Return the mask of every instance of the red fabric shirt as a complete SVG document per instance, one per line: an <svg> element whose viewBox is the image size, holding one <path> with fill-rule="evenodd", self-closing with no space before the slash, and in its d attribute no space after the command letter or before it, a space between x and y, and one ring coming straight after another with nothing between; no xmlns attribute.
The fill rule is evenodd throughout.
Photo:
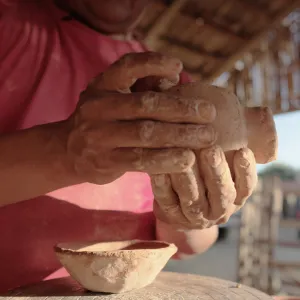
<svg viewBox="0 0 300 300"><path fill-rule="evenodd" d="M145 50L141 44L135 41L127 42L114 40L95 31L74 20L64 18L67 14L57 8L49 1L17 1L5 0L0 7L0 132L6 132L65 119L74 111L80 93L91 79L127 52L140 52ZM153 197L148 175L140 173L128 173L111 184L100 186L85 184L66 188L35 199L0 208L0 232L1 236L0 253L0 291L50 278L65 276L66 272L60 266L53 252L53 245L60 241L81 240L120 240L137 238L144 239L155 239L155 224L152 209Z"/></svg>

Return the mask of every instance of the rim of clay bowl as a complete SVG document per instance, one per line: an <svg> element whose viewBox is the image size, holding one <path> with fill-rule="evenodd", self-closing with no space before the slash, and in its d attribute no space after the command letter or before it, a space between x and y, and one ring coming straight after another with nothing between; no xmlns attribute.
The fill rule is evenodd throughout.
<svg viewBox="0 0 300 300"><path fill-rule="evenodd" d="M125 241L120 241L98 242L71 242L59 243L54 246L54 252L59 253L77 255L81 256L82 255L110 256L123 254L127 253L131 251L160 251L172 248L177 251L177 247L173 244L168 243L163 241L147 240L127 240ZM96 245L112 244L114 243L119 244L123 243L125 244L124 248L112 250L88 250L72 249L72 245L75 249L76 245L78 246L83 246L80 248L84 248L89 246ZM141 248L125 249L135 244L138 244L141 243L152 245L159 245L164 247L156 247L150 248L145 247Z"/></svg>

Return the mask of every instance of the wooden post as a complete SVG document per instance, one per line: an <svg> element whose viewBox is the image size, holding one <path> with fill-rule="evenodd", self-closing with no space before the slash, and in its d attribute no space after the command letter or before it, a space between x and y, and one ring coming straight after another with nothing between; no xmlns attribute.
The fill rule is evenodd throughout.
<svg viewBox="0 0 300 300"><path fill-rule="evenodd" d="M260 269L258 264L260 253L259 249L257 247L257 242L259 237L260 219L261 187L261 181L259 181L257 187L255 191L245 206L241 211L241 220L239 240L238 262L238 281L243 284L254 287L258 286L258 281Z"/></svg>
<svg viewBox="0 0 300 300"><path fill-rule="evenodd" d="M278 238L278 232L282 208L282 198L281 183L279 179L275 177L270 177L260 180L257 188L247 205L243 209L241 215L240 240L239 243L239 261L238 280L243 284L249 285L270 294L277 292L279 287L275 285L276 283L276 270L273 268L274 254L273 250Z"/></svg>
<svg viewBox="0 0 300 300"><path fill-rule="evenodd" d="M278 241L278 236L280 221L282 213L283 196L281 188L281 183L280 179L276 177L272 177L271 180L272 191L270 200L269 217L270 222L269 223L269 231L268 254L268 288L267 292L272 295L278 292L279 287L274 286L274 283L276 283L276 278L277 270L273 269L271 264L275 258L274 251L274 245L276 245Z"/></svg>

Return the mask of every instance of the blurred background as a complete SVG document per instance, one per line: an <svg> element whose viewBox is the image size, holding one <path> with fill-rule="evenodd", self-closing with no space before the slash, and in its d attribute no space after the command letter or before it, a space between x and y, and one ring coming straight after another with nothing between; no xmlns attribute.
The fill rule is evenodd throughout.
<svg viewBox="0 0 300 300"><path fill-rule="evenodd" d="M203 255L184 261L170 261L165 270L213 276L246 284L271 294L283 294L300 295L300 0L294 0L163 0L154 2L144 15L136 33L139 38L144 40L150 49L176 56L182 60L186 71L196 80L201 80L231 89L236 93L243 104L249 106L267 105L273 110L279 137L279 155L276 163L258 167L260 178L256 191L242 211L232 217L228 224L220 227L219 241L212 249Z"/></svg>

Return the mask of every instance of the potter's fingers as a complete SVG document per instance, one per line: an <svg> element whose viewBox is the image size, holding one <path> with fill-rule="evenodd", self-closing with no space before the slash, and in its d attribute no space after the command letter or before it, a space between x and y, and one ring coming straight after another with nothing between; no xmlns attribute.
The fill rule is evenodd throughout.
<svg viewBox="0 0 300 300"><path fill-rule="evenodd" d="M117 93L105 93L99 96L95 94L91 96L91 94L84 96L88 98L84 105L81 106L81 114L90 120L94 119L98 123L99 119L108 121L115 120L127 120L148 119L176 123L188 123L207 124L213 122L216 116L216 111L214 105L202 99L196 97L190 98L184 98L169 94L150 91L142 93L121 94Z"/></svg>
<svg viewBox="0 0 300 300"><path fill-rule="evenodd" d="M156 149L130 148L119 148L113 150L110 155L107 161L107 165L111 168L115 168L119 171L125 172L132 171L141 171L150 174L156 174L176 172L181 172L189 168L194 163L195 159L194 153L190 150L176 148L170 149L164 149L160 150Z"/></svg>
<svg viewBox="0 0 300 300"><path fill-rule="evenodd" d="M200 154L200 162L202 174L207 190L207 194L210 206L210 212L208 218L216 220L223 216L231 205L233 204L236 198L236 192L235 188L234 183L231 176L230 170L223 151L219 146L214 146L207 149L202 150Z"/></svg>
<svg viewBox="0 0 300 300"><path fill-rule="evenodd" d="M178 73L173 79L169 78L163 78L152 76L147 77L140 79L138 79L131 89L132 92L136 92L155 91L165 91L175 86L179 83L180 79L180 75Z"/></svg>
<svg viewBox="0 0 300 300"><path fill-rule="evenodd" d="M95 148L99 147L103 147L103 141L105 141L105 145L110 148L175 148L198 149L207 147L213 144L216 138L214 128L210 125L173 124L150 121L129 121L127 122L115 122L102 124L100 129L89 130L87 139L92 143Z"/></svg>
<svg viewBox="0 0 300 300"><path fill-rule="evenodd" d="M132 85L140 78L144 78L150 76L155 76L168 79L173 82L177 76L182 70L183 66L179 59L152 52L146 52L142 53L133 53L127 54L111 66L103 73L91 82L92 87L100 90L124 92L129 92Z"/></svg>
<svg viewBox="0 0 300 300"><path fill-rule="evenodd" d="M157 218L162 221L168 223L187 223L186 219L182 213L180 206L178 197L172 188L170 176L167 174L159 174L157 175L151 175L151 183L155 201L154 202L154 212Z"/></svg>
<svg viewBox="0 0 300 300"><path fill-rule="evenodd" d="M237 196L235 201L235 205L239 207L243 206L248 197L251 195L257 183L256 161L253 152L248 148L243 148L235 153L233 163L234 167L235 179L235 185L237 193Z"/></svg>
<svg viewBox="0 0 300 300"><path fill-rule="evenodd" d="M197 164L195 164L185 172L171 174L172 187L176 192L180 200L180 205L183 213L190 222L193 223L203 222L207 213L209 208L207 199L205 193L205 187L203 182L199 175L199 172Z"/></svg>

